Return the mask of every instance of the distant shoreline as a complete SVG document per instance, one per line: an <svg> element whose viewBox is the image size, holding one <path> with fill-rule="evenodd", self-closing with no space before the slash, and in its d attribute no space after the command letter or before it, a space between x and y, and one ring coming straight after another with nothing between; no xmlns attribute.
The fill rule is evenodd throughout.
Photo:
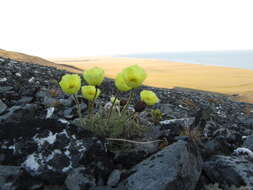
<svg viewBox="0 0 253 190"><path fill-rule="evenodd" d="M234 50L232 51L214 51L192 52L171 52L149 53L132 54L126 55L118 55L114 57L118 57L133 58L154 59L157 59L167 61L179 62L195 64L201 64L211 66L221 66L233 68L248 69L253 70L253 50Z"/></svg>

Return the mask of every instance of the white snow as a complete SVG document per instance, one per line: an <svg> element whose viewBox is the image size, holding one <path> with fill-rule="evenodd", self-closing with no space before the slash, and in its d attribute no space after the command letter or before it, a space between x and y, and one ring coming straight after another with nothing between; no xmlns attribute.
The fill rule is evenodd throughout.
<svg viewBox="0 0 253 190"><path fill-rule="evenodd" d="M23 76L19 73L15 73L16 76L20 77Z"/></svg>
<svg viewBox="0 0 253 190"><path fill-rule="evenodd" d="M55 149L46 159L47 162L54 158L55 154L60 154L63 152L61 150L57 149Z"/></svg>
<svg viewBox="0 0 253 190"><path fill-rule="evenodd" d="M168 120L160 121L160 124L165 125L166 125L178 122L189 122L190 125L191 123L190 124L191 120L194 120L191 118L182 118L180 119L174 119Z"/></svg>
<svg viewBox="0 0 253 190"><path fill-rule="evenodd" d="M68 150L67 150L63 153L67 156L71 155L70 154L70 151Z"/></svg>
<svg viewBox="0 0 253 190"><path fill-rule="evenodd" d="M79 140L76 141L76 146L80 146L80 149L77 151L81 152L86 150L86 147L84 147L82 142Z"/></svg>
<svg viewBox="0 0 253 190"><path fill-rule="evenodd" d="M235 150L234 151L235 154L238 155L242 154L246 154L251 158L253 159L253 153L250 149L242 147L241 147L239 148L238 148Z"/></svg>
<svg viewBox="0 0 253 190"><path fill-rule="evenodd" d="M12 149L15 153L15 145L11 145L13 146L9 146L8 149Z"/></svg>
<svg viewBox="0 0 253 190"><path fill-rule="evenodd" d="M53 114L55 109L54 107L49 107L47 110L47 112L46 119L50 118Z"/></svg>
<svg viewBox="0 0 253 190"><path fill-rule="evenodd" d="M69 136L66 131L65 129L60 133L58 134L65 134L65 136L69 138Z"/></svg>
<svg viewBox="0 0 253 190"><path fill-rule="evenodd" d="M58 119L58 121L64 124L70 124L70 122L64 119Z"/></svg>
<svg viewBox="0 0 253 190"><path fill-rule="evenodd" d="M38 143L38 144L42 146L45 142L49 142L47 143L52 144L55 142L57 133L56 132L53 136L53 134L50 130L48 137L40 138L36 137L37 135L34 137L33 138L34 141Z"/></svg>
<svg viewBox="0 0 253 190"><path fill-rule="evenodd" d="M40 165L38 163L38 158L35 157L34 154L32 154L28 156L24 163L24 166L34 171L38 170L38 169Z"/></svg>
<svg viewBox="0 0 253 190"><path fill-rule="evenodd" d="M0 78L0 82L4 82L7 81L7 78Z"/></svg>
<svg viewBox="0 0 253 190"><path fill-rule="evenodd" d="M76 136L74 135L71 136L73 137L71 138L76 139Z"/></svg>
<svg viewBox="0 0 253 190"><path fill-rule="evenodd" d="M72 162L70 162L69 166L63 168L62 171L63 172L68 172L71 168L72 170Z"/></svg>
<svg viewBox="0 0 253 190"><path fill-rule="evenodd" d="M27 81L30 83L34 82L35 78L33 77L32 77Z"/></svg>

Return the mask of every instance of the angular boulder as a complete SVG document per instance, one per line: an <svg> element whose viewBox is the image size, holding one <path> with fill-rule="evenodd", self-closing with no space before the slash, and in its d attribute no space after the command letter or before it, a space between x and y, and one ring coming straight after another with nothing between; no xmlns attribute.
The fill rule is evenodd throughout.
<svg viewBox="0 0 253 190"><path fill-rule="evenodd" d="M127 190L155 190L164 190L168 189L175 190L179 189L182 190L194 190L200 176L201 171L202 167L202 161L201 157L196 148L193 144L183 141L179 141L167 147L138 164L131 169L128 174L130 176L120 183L120 187L123 187Z"/></svg>
<svg viewBox="0 0 253 190"><path fill-rule="evenodd" d="M204 171L208 178L215 182L217 182L222 185L225 186L229 186L234 185L239 187L240 186L244 186L246 185L252 188L253 188L253 162L247 158L243 156L235 157L237 156L223 156L219 155L211 158L206 162L204 164Z"/></svg>

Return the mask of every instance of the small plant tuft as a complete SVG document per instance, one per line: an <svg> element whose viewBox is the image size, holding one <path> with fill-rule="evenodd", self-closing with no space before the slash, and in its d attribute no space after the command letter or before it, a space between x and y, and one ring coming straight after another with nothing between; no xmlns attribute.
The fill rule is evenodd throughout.
<svg viewBox="0 0 253 190"><path fill-rule="evenodd" d="M159 109L152 109L151 111L151 115L152 121L156 124L158 124L162 119L163 114L162 113Z"/></svg>
<svg viewBox="0 0 253 190"><path fill-rule="evenodd" d="M185 136L189 137L192 141L197 143L198 142L200 141L202 134L201 136L201 132L200 129L196 127L197 128L186 127L181 131L180 136Z"/></svg>
<svg viewBox="0 0 253 190"><path fill-rule="evenodd" d="M105 138L110 141L122 141L119 143L147 143L145 142L137 142L133 140L139 138L147 128L139 124L137 116L139 112L142 112L147 106L151 106L159 102L159 99L154 92L147 90L142 90L140 93L140 101L136 104L134 112L129 110L129 106L134 96L134 89L141 86L147 75L143 68L142 68L137 65L132 65L132 66L125 68L122 72L118 74L115 80L115 85L118 91L110 100L112 101L104 106L100 104L100 109L95 113L94 109L96 98L97 100L102 92L98 87L102 84L105 75L103 69L96 67L86 70L83 74L83 78L89 84L85 86L81 86L81 79L79 75L75 74L70 74L64 75L59 83L60 87L64 92L72 97L76 104L80 123L79 123L82 127L91 131L100 136ZM88 101L88 116L83 116L77 96L81 88L82 97ZM120 101L119 94L130 90L130 95L127 101ZM159 119L159 114L157 111L157 119Z"/></svg>
<svg viewBox="0 0 253 190"><path fill-rule="evenodd" d="M104 109L104 108L101 107L99 111L90 119L86 119L85 122L85 127L89 130L100 136L104 137L117 138L123 138L132 139L130 138L141 136L141 135L147 128L138 124L134 118L129 118L132 114L128 112L126 112L122 113L119 118L119 113L118 111L114 109L111 113L111 115L110 120L107 119L107 115Z"/></svg>

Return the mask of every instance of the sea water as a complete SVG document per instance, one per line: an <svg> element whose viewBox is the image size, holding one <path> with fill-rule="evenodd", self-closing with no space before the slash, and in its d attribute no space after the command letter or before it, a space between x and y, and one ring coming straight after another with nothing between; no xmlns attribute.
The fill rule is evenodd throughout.
<svg viewBox="0 0 253 190"><path fill-rule="evenodd" d="M169 52L153 53L133 54L116 56L119 57L142 58L146 58L157 59L172 61L186 63L199 64L210 65L221 66L238 68L245 69L252 69L253 71L253 50L243 50L239 51L222 51L190 52L177 52L175 53Z"/></svg>

